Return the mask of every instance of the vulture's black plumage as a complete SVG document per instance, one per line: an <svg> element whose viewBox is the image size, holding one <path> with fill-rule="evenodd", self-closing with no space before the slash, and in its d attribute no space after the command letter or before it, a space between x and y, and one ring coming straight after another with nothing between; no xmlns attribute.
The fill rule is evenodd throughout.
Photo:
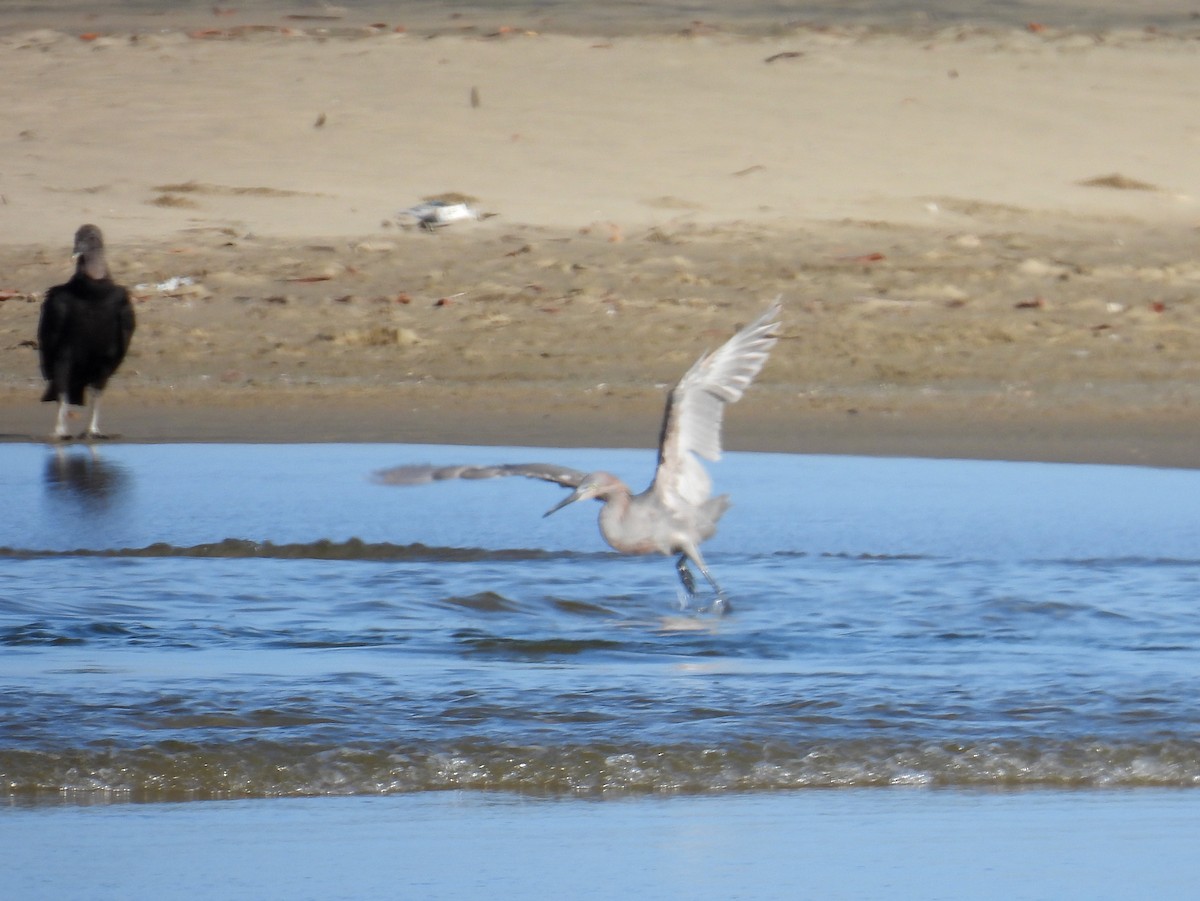
<svg viewBox="0 0 1200 901"><path fill-rule="evenodd" d="M113 282L108 271L101 230L93 225L83 225L76 232L74 245L75 273L67 283L50 288L43 303L38 328L38 342L42 375L48 382L42 401L60 403L54 436L60 439L71 438L67 424L68 406L84 406L87 389L91 389L92 418L83 437L104 438L99 428L99 399L110 378L124 359L135 327L135 317L127 289Z"/></svg>

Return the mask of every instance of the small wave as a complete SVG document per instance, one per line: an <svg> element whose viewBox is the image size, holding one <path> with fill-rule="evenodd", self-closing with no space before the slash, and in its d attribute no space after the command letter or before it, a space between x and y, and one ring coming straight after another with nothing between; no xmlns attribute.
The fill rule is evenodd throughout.
<svg viewBox="0 0 1200 901"><path fill-rule="evenodd" d="M454 636L468 652L527 660L579 655L593 652L618 651L626 647L623 642L609 639L556 637L534 638L521 638L493 635L472 630L462 630Z"/></svg>
<svg viewBox="0 0 1200 901"><path fill-rule="evenodd" d="M898 786L1024 788L1200 787L1200 741L1184 740L1122 745L1081 740L1075 742L915 743L905 745L859 741L802 746L744 745L725 748L689 745L516 746L482 741L443 747L334 747L253 742L211 746L169 742L142 748L0 752L0 783L10 798L31 801L158 801L290 796L391 794L449 790L505 791L552 796L621 796L633 794L716 794L734 792Z"/></svg>
<svg viewBox="0 0 1200 901"><path fill-rule="evenodd" d="M162 542L136 548L106 549L40 550L0 547L0 557L22 559L76 557L115 558L208 558L306 560L360 560L394 562L414 561L435 562L519 561L574 558L594 555L565 551L554 552L537 549L490 549L429 546L419 543L401 545L385 542L370 543L354 537L344 541L323 539L311 542L277 544L269 541L235 538L227 538L221 541L182 546Z"/></svg>
<svg viewBox="0 0 1200 901"><path fill-rule="evenodd" d="M1119 556L1106 558L1094 557L1041 560L1033 561L1050 565L1075 567L1086 570L1102 570L1113 568L1192 568L1200 565L1200 559L1176 557L1130 556Z"/></svg>
<svg viewBox="0 0 1200 901"><path fill-rule="evenodd" d="M498 593L491 591L483 591L467 596L452 596L441 599L440 605L450 609L460 609L474 612L487 613L511 613L520 611L520 604Z"/></svg>
<svg viewBox="0 0 1200 901"><path fill-rule="evenodd" d="M36 621L0 629L0 646L59 646L82 645L95 640L116 640L131 644L149 643L155 641L157 637L152 629L144 626L109 622L93 622L73 623L64 628L44 621Z"/></svg>

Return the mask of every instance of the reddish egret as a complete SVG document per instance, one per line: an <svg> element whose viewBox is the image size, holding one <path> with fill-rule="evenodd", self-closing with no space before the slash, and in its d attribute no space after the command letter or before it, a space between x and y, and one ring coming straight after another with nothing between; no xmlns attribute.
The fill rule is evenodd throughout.
<svg viewBox="0 0 1200 901"><path fill-rule="evenodd" d="M777 299L762 315L739 331L716 351L701 356L669 394L661 428L657 470L649 489L637 495L618 477L603 471L588 473L544 463L485 466L400 466L377 473L377 480L386 484L413 485L455 478L472 479L511 476L538 478L574 489L570 494L543 515L547 516L575 501L594 498L604 504L599 516L600 531L609 545L621 553L677 555L676 569L688 596L694 596L697 588L687 562L694 564L715 592L714 612L728 612L729 603L701 556L699 545L715 533L718 521L729 505L728 495L711 497L711 481L698 456L713 462L721 457L721 426L725 404L736 402L761 370L777 338L781 305Z"/></svg>
<svg viewBox="0 0 1200 901"><path fill-rule="evenodd" d="M72 437L67 425L69 406L84 406L86 390L91 389L91 419L82 437L97 439L106 437L99 427L100 397L109 380L124 359L135 327L134 312L126 289L112 281L108 270L101 231L95 225L82 225L75 234L73 256L77 270L67 283L50 288L43 302L38 327L38 340L41 371L48 383L42 401L59 403L54 438L67 441Z"/></svg>

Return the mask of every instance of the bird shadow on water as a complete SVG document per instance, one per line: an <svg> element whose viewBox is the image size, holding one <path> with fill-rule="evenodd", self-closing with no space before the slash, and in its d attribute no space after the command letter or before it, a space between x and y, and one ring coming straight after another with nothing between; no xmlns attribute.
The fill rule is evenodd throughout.
<svg viewBox="0 0 1200 901"><path fill-rule="evenodd" d="M47 497L52 501L91 513L107 513L119 507L130 494L133 482L132 475L126 467L106 459L92 446L54 447L46 458L43 478Z"/></svg>

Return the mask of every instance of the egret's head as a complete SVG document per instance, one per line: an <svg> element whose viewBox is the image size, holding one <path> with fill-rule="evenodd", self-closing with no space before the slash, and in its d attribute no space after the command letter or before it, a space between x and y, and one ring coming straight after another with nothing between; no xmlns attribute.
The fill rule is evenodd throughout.
<svg viewBox="0 0 1200 901"><path fill-rule="evenodd" d="M574 491L546 512L543 517L548 516L576 501L596 498L607 500L609 494L619 486L623 488L623 483L613 475L605 472L596 472L586 475Z"/></svg>

